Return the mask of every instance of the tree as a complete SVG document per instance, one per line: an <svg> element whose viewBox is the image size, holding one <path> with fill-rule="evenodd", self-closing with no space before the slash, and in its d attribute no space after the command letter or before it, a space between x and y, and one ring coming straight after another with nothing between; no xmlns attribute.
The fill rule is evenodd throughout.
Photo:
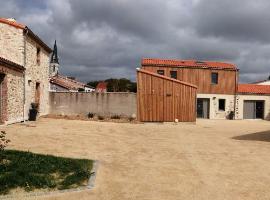
<svg viewBox="0 0 270 200"><path fill-rule="evenodd" d="M117 79L113 78L109 78L111 79L106 79L105 81L107 84L107 91L110 92L137 92L137 86L136 82L133 82L128 79L124 78ZM102 81L91 81L86 84L88 85L96 88L97 84Z"/></svg>

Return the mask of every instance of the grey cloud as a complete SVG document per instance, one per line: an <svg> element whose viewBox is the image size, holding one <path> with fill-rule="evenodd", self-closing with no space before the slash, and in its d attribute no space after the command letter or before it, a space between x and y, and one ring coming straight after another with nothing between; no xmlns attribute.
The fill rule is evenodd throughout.
<svg viewBox="0 0 270 200"><path fill-rule="evenodd" d="M14 17L19 21L25 23L50 45L57 39L61 65L61 73L71 76L75 76L79 79L85 81L115 77L126 77L135 80L135 68L139 66L142 57L171 58L207 60L217 60L231 62L237 64L241 72L240 78L242 82L254 81L268 76L270 60L267 56L270 54L269 39L270 23L268 11L270 2L261 0L255 1L248 0L244 1L237 0L233 1L215 0L153 0L149 1L141 0L134 1L122 0L50 0L46 1L36 0L27 1L27 5L23 6L20 0L14 0L8 1L0 0L1 5L0 10L1 16Z"/></svg>
<svg viewBox="0 0 270 200"><path fill-rule="evenodd" d="M230 1L224 0L202 0L194 6L193 13L194 13L193 18L194 27L198 33L204 36L210 36L227 38L230 40L242 41L247 42L252 42L256 41L261 42L270 42L270 36L269 34L270 30L270 16L269 12L270 8L270 2L266 0L244 0L246 1L238 0L234 0Z"/></svg>

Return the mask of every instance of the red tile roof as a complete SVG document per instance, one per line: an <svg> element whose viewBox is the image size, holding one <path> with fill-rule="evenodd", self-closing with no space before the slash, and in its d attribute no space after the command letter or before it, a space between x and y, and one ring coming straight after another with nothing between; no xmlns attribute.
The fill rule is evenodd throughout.
<svg viewBox="0 0 270 200"><path fill-rule="evenodd" d="M46 44L30 29L25 25L17 22L17 21L4 18L0 18L0 23L2 23L7 24L16 28L23 29L25 32L27 34L40 45L49 53L53 52L52 51L52 49Z"/></svg>
<svg viewBox="0 0 270 200"><path fill-rule="evenodd" d="M57 75L55 76L50 78L50 82L54 84L58 85L69 90L77 90L81 88L84 88L85 86L85 84L75 80L69 78L64 76Z"/></svg>
<svg viewBox="0 0 270 200"><path fill-rule="evenodd" d="M144 66L166 66L183 67L204 68L217 69L234 70L238 70L236 66L234 64L221 62L209 61L205 61L187 60L180 60L162 59L157 59L147 58L143 58L141 62L141 65Z"/></svg>
<svg viewBox="0 0 270 200"><path fill-rule="evenodd" d="M15 70L22 71L26 69L23 67L23 66L13 62L4 58L0 57L0 65L2 65L6 66Z"/></svg>
<svg viewBox="0 0 270 200"><path fill-rule="evenodd" d="M248 84L239 84L238 87L238 93L255 94L270 94L270 85L264 85Z"/></svg>
<svg viewBox="0 0 270 200"><path fill-rule="evenodd" d="M101 92L107 90L107 84L109 83L105 82L99 82L97 86L96 85L96 90Z"/></svg>
<svg viewBox="0 0 270 200"><path fill-rule="evenodd" d="M26 25L22 24L19 23L14 20L14 21L4 18L0 18L0 23L4 23L12 26L17 28L24 29L26 28Z"/></svg>

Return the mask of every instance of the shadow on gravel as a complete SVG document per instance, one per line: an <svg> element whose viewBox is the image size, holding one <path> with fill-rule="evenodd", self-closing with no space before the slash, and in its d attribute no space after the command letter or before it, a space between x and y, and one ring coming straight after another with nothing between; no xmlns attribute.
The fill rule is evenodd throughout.
<svg viewBox="0 0 270 200"><path fill-rule="evenodd" d="M259 141L270 142L270 129L269 131L259 132L243 135L237 136L232 138L232 139L241 140L257 141Z"/></svg>

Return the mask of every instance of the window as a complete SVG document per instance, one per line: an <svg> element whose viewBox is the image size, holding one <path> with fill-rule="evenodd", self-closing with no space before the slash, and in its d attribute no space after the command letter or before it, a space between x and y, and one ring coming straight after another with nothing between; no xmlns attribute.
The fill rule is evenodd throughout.
<svg viewBox="0 0 270 200"><path fill-rule="evenodd" d="M219 109L219 111L225 111L225 99L219 99L219 103L218 101L219 105L218 103Z"/></svg>
<svg viewBox="0 0 270 200"><path fill-rule="evenodd" d="M170 74L171 78L177 79L177 71L170 71Z"/></svg>
<svg viewBox="0 0 270 200"><path fill-rule="evenodd" d="M37 65L40 65L40 55L41 51L39 47L37 48L36 57L36 61Z"/></svg>
<svg viewBox="0 0 270 200"><path fill-rule="evenodd" d="M164 70L157 70L157 73L160 75L164 75Z"/></svg>
<svg viewBox="0 0 270 200"><path fill-rule="evenodd" d="M214 84L218 84L218 73L212 73L211 76L211 83Z"/></svg>

